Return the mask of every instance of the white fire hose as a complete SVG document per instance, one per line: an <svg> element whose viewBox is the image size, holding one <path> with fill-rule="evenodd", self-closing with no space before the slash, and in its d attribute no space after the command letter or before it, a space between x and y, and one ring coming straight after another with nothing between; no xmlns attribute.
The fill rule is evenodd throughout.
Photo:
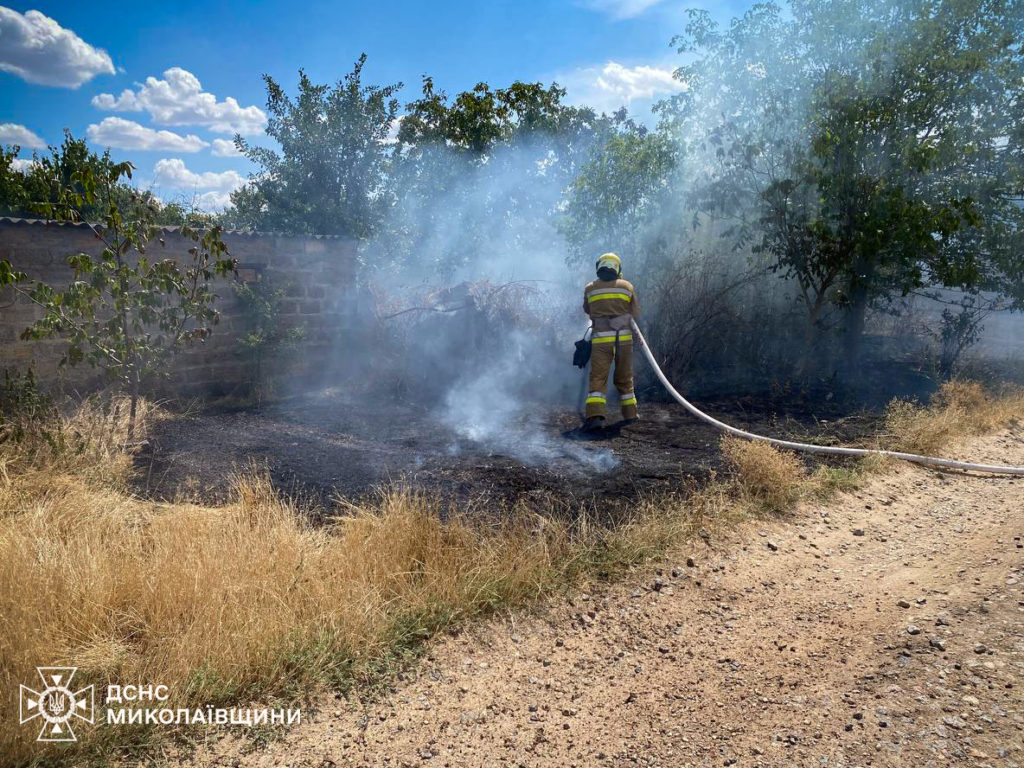
<svg viewBox="0 0 1024 768"><path fill-rule="evenodd" d="M727 433L750 440L763 441L782 448L809 453L850 456L880 455L929 466L1000 474L1024 476L1024 467L1004 466L973 463L887 450L821 446L772 438L745 431L726 424L701 411L678 392L663 373L636 322L632 320L632 326L645 356L662 384L673 398L696 417Z"/></svg>

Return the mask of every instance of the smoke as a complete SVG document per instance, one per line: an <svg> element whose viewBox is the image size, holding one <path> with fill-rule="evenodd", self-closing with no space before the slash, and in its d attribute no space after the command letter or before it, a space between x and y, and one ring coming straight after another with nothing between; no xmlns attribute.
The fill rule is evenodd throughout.
<svg viewBox="0 0 1024 768"><path fill-rule="evenodd" d="M601 155L601 184L622 185L594 205L621 199L621 216L591 223L586 248L618 251L645 307L644 324L669 376L681 386L704 394L784 388L811 370L820 386L833 387L841 361L837 338L844 322L844 305L835 285L825 286L820 310L764 244L769 188L785 198L785 215L816 217L819 195L813 184L786 186L808 163L815 136L829 135L819 116L842 112L847 95L868 102L889 84L895 49L904 48L916 13L888 0L836 0L819 4L757 5L727 28L716 29L708 16L696 15L683 43L694 55L681 56L680 91L659 108L659 137L671 143L676 165L665 174L642 166L658 149L633 136L642 150L620 157ZM595 153L607 152L602 136L547 137L537 135L492 147L482 154L443 145L411 148L392 168L395 200L377 235L363 247L364 277L372 286L378 312L373 344L359 350L372 382L403 382L403 394L424 403L457 452L469 446L513 457L527 465L566 460L591 471L614 467L613 453L575 444L561 437L552 415L576 410L581 374L569 364L573 341L583 333L582 287L592 277L589 260L570 268L578 243L565 240L573 179ZM890 155L880 141L875 158L867 140L862 175L884 178ZM630 185L649 171L650 187ZM880 339L883 322L869 329ZM878 303L876 317L892 310Z"/></svg>
<svg viewBox="0 0 1024 768"><path fill-rule="evenodd" d="M494 453L511 456L526 465L537 466L566 458L591 469L600 471L613 469L619 462L610 451L590 448L550 435L550 428L542 423L542 414L536 408L548 400L543 391L531 393L526 390L528 381L536 379L529 371L536 363L535 339L519 331L514 331L501 341L505 349L491 364L475 372L466 372L446 395L439 418L453 433Z"/></svg>
<svg viewBox="0 0 1024 768"><path fill-rule="evenodd" d="M385 296L393 316L382 321L390 345L399 348L392 368L375 374L382 379L403 380L427 403L434 421L452 436L451 451L473 450L508 456L527 466L550 464L596 471L609 470L619 463L610 450L577 444L563 437L556 415L577 410L582 373L571 365L573 342L582 336L588 321L582 310L583 287L592 277L589 270L570 269L567 244L557 225L559 209L572 174L564 149L540 138L497 148L484 158L442 146L429 147L398 176L400 192L379 236L364 247L365 259L374 265L366 272L379 303Z"/></svg>

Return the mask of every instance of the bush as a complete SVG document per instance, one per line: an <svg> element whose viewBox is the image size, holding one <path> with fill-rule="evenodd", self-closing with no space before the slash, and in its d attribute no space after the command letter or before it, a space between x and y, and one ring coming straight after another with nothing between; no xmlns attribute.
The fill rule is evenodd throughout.
<svg viewBox="0 0 1024 768"><path fill-rule="evenodd" d="M944 383L927 407L912 401L895 400L888 406L885 416L886 432L885 447L895 450L930 455L937 453L956 439L990 432L1024 416L1024 390L1016 389L996 394L988 391L978 382L953 379Z"/></svg>
<svg viewBox="0 0 1024 768"><path fill-rule="evenodd" d="M804 466L794 454L780 451L766 442L744 440L730 436L722 437L720 445L725 461L733 476L739 495L755 508L774 513L785 511L801 497L806 474Z"/></svg>

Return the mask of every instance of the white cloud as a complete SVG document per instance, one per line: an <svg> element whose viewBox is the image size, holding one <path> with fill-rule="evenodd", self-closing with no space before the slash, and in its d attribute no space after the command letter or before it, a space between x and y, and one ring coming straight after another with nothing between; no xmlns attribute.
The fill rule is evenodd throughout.
<svg viewBox="0 0 1024 768"><path fill-rule="evenodd" d="M22 125L13 123L2 123L0 126L0 144L13 145L17 145L22 148L37 149L45 148L47 146L45 141L32 131Z"/></svg>
<svg viewBox="0 0 1024 768"><path fill-rule="evenodd" d="M231 192L244 185L246 181L242 175L232 170L220 172L196 172L188 169L184 161L178 158L167 158L157 161L154 167L153 183L178 193L176 197L190 199L190 204L201 210L212 212L218 212L229 206Z"/></svg>
<svg viewBox="0 0 1024 768"><path fill-rule="evenodd" d="M224 192L212 191L201 194L196 197L194 202L196 207L200 210L208 212L218 212L222 211L230 205L230 192Z"/></svg>
<svg viewBox="0 0 1024 768"><path fill-rule="evenodd" d="M0 71L11 73L31 83L71 88L77 88L100 74L115 74L115 68L109 55L102 49L91 46L70 30L63 28L53 19L36 10L30 10L23 14L0 5Z"/></svg>
<svg viewBox="0 0 1024 768"><path fill-rule="evenodd" d="M389 145L397 143L397 138L403 120L408 116L404 114L402 115L398 115L391 123L387 134L383 141L384 144L389 144Z"/></svg>
<svg viewBox="0 0 1024 768"><path fill-rule="evenodd" d="M14 158L10 166L15 170L24 174L27 174L35 164L31 159L18 158Z"/></svg>
<svg viewBox="0 0 1024 768"><path fill-rule="evenodd" d="M605 14L616 20L631 18L638 16L648 9L662 2L662 0L585 0L584 5L592 10Z"/></svg>
<svg viewBox="0 0 1024 768"><path fill-rule="evenodd" d="M245 177L233 170L214 172L210 171L199 173L189 170L183 160L178 158L167 158L158 160L154 167L154 180L158 183L174 188L194 190L212 190L227 193L236 189L245 183Z"/></svg>
<svg viewBox="0 0 1024 768"><path fill-rule="evenodd" d="M93 107L109 111L148 112L155 124L174 126L196 125L206 127L215 132L253 134L263 131L267 119L264 112L256 106L241 107L235 98L229 97L219 102L214 94L203 91L200 81L190 71L174 66L163 73L164 80L150 77L134 91L126 88L118 97L106 93L95 96L92 100Z"/></svg>
<svg viewBox="0 0 1024 768"><path fill-rule="evenodd" d="M628 107L637 102L650 102L686 90L686 85L673 77L673 68L645 65L628 67L614 61L609 61L603 65L581 68L556 79L568 92L568 99L571 103L589 106L599 111L610 112L624 106Z"/></svg>
<svg viewBox="0 0 1024 768"><path fill-rule="evenodd" d="M88 126L87 135L90 141L103 146L121 149L151 151L176 151L193 153L210 145L193 133L185 136L166 130L155 130L141 125L135 122L116 117L108 117L99 123Z"/></svg>
<svg viewBox="0 0 1024 768"><path fill-rule="evenodd" d="M241 157L242 153L237 148L232 140L228 140L216 138L212 142L212 154L216 156L225 157Z"/></svg>

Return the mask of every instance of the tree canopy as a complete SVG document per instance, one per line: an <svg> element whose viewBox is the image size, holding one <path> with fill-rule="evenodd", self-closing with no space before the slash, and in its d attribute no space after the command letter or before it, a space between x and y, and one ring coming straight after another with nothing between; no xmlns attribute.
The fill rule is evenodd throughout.
<svg viewBox="0 0 1024 768"><path fill-rule="evenodd" d="M270 75L264 75L270 117L266 131L280 149L251 145L239 136L234 139L241 152L258 167L248 185L232 194L232 222L244 228L314 234L343 234L359 238L368 237L382 217L388 203L385 174L388 149L387 138L399 110L395 95L402 85L364 86L361 73L366 62L365 54L359 57L352 71L333 86L313 83L300 69L297 97L291 98Z"/></svg>

